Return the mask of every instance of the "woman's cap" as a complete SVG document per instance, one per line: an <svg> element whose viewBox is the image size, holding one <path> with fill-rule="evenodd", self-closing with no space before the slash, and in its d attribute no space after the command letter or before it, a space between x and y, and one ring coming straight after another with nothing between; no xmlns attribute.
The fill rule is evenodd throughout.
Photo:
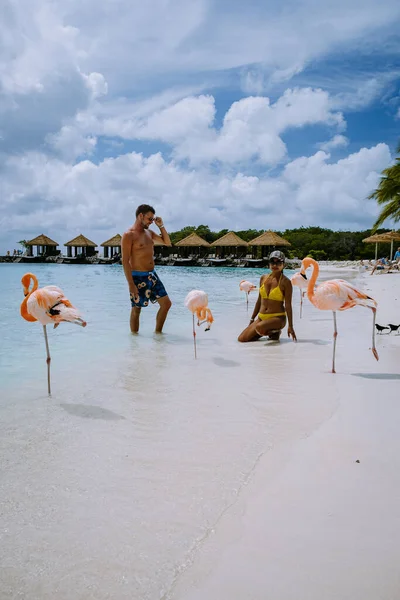
<svg viewBox="0 0 400 600"><path fill-rule="evenodd" d="M285 260L285 255L280 251L276 250L272 252L271 253L269 256L269 260L274 259L276 259L284 262Z"/></svg>

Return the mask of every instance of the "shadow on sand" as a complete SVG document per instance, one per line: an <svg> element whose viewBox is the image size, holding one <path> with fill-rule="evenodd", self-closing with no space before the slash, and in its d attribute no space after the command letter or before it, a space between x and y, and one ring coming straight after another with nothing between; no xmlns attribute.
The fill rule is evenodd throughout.
<svg viewBox="0 0 400 600"><path fill-rule="evenodd" d="M390 373L352 373L353 376L369 379L386 380L400 380L400 374Z"/></svg>
<svg viewBox="0 0 400 600"><path fill-rule="evenodd" d="M64 403L59 405L67 412L72 415L84 418L92 419L113 420L124 420L124 417L107 409L92 405L76 404L70 404Z"/></svg>

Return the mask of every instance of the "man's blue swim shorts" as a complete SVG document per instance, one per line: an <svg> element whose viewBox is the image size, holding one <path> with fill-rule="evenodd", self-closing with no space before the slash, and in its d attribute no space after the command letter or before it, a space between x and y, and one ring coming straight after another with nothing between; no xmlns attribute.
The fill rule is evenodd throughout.
<svg viewBox="0 0 400 600"><path fill-rule="evenodd" d="M161 298L167 296L167 291L155 271L132 271L132 277L135 284L138 289L139 297L136 303L131 293L131 306L139 308L148 306L149 302L155 303Z"/></svg>

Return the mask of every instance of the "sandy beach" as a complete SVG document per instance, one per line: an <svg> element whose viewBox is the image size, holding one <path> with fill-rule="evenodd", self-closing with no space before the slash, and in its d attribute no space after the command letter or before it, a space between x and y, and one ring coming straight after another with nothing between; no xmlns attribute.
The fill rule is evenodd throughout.
<svg viewBox="0 0 400 600"><path fill-rule="evenodd" d="M395 600L400 597L400 572L398 566L400 530L400 441L398 433L400 414L399 393L400 371L400 335L377 336L381 362L361 365L359 357L350 351L348 331L339 337L342 355L338 375L321 372L320 356L314 355L312 366L298 382L299 403L309 387L320 388L321 400L334 389L338 402L333 414L309 435L294 442L278 444L260 460L248 484L235 505L225 513L201 548L189 569L177 580L170 600L266 600ZM379 303L377 322L385 325L389 322L400 323L400 275L367 276L361 279L364 287ZM338 316L340 329L352 311Z"/></svg>
<svg viewBox="0 0 400 600"><path fill-rule="evenodd" d="M38 273L40 281L59 284L66 288L89 320L87 329L63 327L51 332L53 396L46 397L44 350L40 329L15 318L22 292L14 284L20 280L23 264L3 267L7 311L2 314L4 375L10 377L0 407L1 524L0 528L1 600L204 600L398 600L399 594L400 488L399 387L400 334L377 335L378 363L371 354L372 311L359 307L338 314L337 375L331 373L333 316L317 310L305 299L303 318L299 320L299 293L294 289L295 344L283 334L280 342L262 341L241 345L235 339L250 317L238 282L245 276L257 281L256 273L231 270L165 268L162 275L175 302L165 336L158 338L152 334L155 310L146 313L140 335L133 338L127 330L128 305L115 312L113 300L127 295L121 270L44 265ZM400 274L364 275L331 267L320 278L345 277L379 301L377 323L400 323ZM190 316L182 303L188 290L200 286L207 290L215 321L210 332L198 332L198 360L194 360Z"/></svg>

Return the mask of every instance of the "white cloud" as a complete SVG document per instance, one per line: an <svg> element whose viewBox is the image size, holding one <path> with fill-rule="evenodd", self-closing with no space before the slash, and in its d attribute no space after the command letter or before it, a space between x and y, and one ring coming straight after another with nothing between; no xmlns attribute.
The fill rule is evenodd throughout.
<svg viewBox="0 0 400 600"><path fill-rule="evenodd" d="M23 231L29 231L33 236L43 231L52 237L69 237L81 230L100 242L102 237L125 229L133 220L135 207L142 202L153 203L171 230L189 224L208 223L213 229L237 227L279 228L326 223L333 228L368 228L376 215L376 203L365 200L379 179L379 173L391 160L389 149L384 143L369 149L364 148L335 163L328 163L329 156L321 150L312 156L299 158L286 165L281 174L274 176L250 176L240 172L234 174L218 173L208 170L189 170L163 158L159 153L146 158L136 153L129 153L117 158L105 159L98 165L86 160L73 166L37 153L29 153L22 157L10 157L4 166L5 181L0 224L1 231L15 231L15 238Z"/></svg>
<svg viewBox="0 0 400 600"><path fill-rule="evenodd" d="M330 52L355 53L373 42L374 52L389 51L395 54L398 46L392 33L398 31L400 4L394 0L378 5L372 0L329 0L323 3L287 1L284 12L281 3L251 0L246 4L233 1L228 7L216 0L156 0L150 3L128 0L100 3L94 0L53 0L3 0L0 6L0 194L2 228L17 231L29 228L69 229L92 227L94 232L113 227L120 229L130 220L135 205L145 199L161 207L173 227L207 219L212 227L252 226L257 215L265 215L266 226L281 227L299 222L322 224L329 207L329 223L366 225L375 203L365 203L363 191L372 189L379 170L385 167L389 152L384 144L349 156L346 163L333 163L325 152L290 163L280 175L268 176L267 167L285 164L287 131L316 125L323 126L331 138L322 148L345 147L343 108L357 109L378 96L389 79L378 73L368 78L358 91L350 85L324 87L322 78L315 85L284 90L283 84L313 61L327 57ZM151 142L151 149L169 147L170 160L155 151L149 158L131 152L118 156L139 141ZM283 90L278 100L267 98L271 84ZM240 85L253 96L234 101ZM321 213L321 194L330 199ZM102 159L109 150L115 153L115 158ZM282 217L282 202L291 209Z"/></svg>
<svg viewBox="0 0 400 600"><path fill-rule="evenodd" d="M325 152L329 153L330 151L335 149L338 148L346 147L349 143L349 139L341 134L337 134L334 136L328 141L319 144L319 148Z"/></svg>
<svg viewBox="0 0 400 600"><path fill-rule="evenodd" d="M304 89L289 89L272 105L268 97L248 97L233 103L224 116L221 128L215 125L216 108L214 98L210 96L188 97L142 118L135 116L135 106L124 106L120 112L113 110L112 116L99 112L95 115L89 112L79 114L74 125L84 135L103 135L125 139L158 141L172 145L175 158L179 160L189 160L192 165L216 161L227 164L238 164L252 160L271 165L277 164L286 156L286 147L281 137L283 133L289 129L321 124L341 130L346 128L342 113L331 111L329 94L319 89L302 88Z"/></svg>

